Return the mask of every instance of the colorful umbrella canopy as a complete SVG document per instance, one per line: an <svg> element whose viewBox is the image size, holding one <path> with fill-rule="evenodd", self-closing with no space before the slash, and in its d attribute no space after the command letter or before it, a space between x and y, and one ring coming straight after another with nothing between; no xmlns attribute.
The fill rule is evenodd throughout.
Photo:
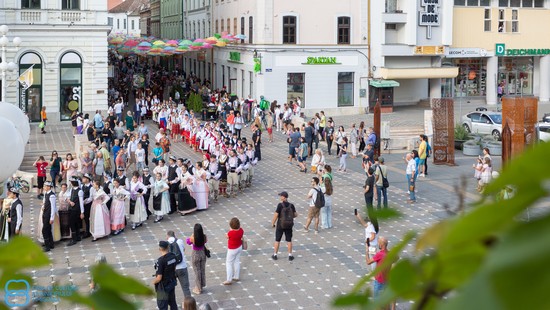
<svg viewBox="0 0 550 310"><path fill-rule="evenodd" d="M189 40L182 40L179 44L179 46L188 46L192 44L193 42Z"/></svg>
<svg viewBox="0 0 550 310"><path fill-rule="evenodd" d="M157 40L153 42L153 45L158 46L163 46L167 44L161 40Z"/></svg>
<svg viewBox="0 0 550 310"><path fill-rule="evenodd" d="M176 40L170 40L166 42L166 45L169 46L177 46L179 42Z"/></svg>
<svg viewBox="0 0 550 310"><path fill-rule="evenodd" d="M125 40L121 37L110 37L108 42L111 44L116 45L120 44Z"/></svg>
<svg viewBox="0 0 550 310"><path fill-rule="evenodd" d="M213 37L208 37L210 38L207 38L203 41L206 43L213 44L217 43L217 38Z"/></svg>
<svg viewBox="0 0 550 310"><path fill-rule="evenodd" d="M140 43L136 40L130 39L131 40L127 40L124 42L124 46L130 47L134 47L138 45Z"/></svg>
<svg viewBox="0 0 550 310"><path fill-rule="evenodd" d="M235 35L236 40L237 39L241 39L243 40L247 38L247 36L243 34L237 34L239 35Z"/></svg>

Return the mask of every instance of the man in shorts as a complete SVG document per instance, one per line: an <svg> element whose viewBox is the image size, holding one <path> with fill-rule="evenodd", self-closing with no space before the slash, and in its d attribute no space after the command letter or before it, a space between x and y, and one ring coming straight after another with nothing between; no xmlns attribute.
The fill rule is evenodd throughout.
<svg viewBox="0 0 550 310"><path fill-rule="evenodd" d="M309 232L309 227L312 221L315 220L315 234L318 234L319 218L320 212L320 208L315 207L315 203L317 198L317 191L322 191L319 185L320 181L318 177L313 177L311 181L312 188L310 190L307 196L309 203L309 207L307 219L304 228L304 232Z"/></svg>
<svg viewBox="0 0 550 310"><path fill-rule="evenodd" d="M293 231L292 227L284 229L282 227L283 218L282 220L283 212L283 208L291 208L293 217L295 219L298 215L295 208L293 204L288 202L288 192L284 191L279 193L280 203L278 204L271 223L274 229L276 226L274 249L274 254L270 257L274 260L277 260L277 256L279 248L280 242L284 233L287 244L289 255L289 261L295 260L292 254L292 235Z"/></svg>
<svg viewBox="0 0 550 310"><path fill-rule="evenodd" d="M289 164L292 165L292 160L297 157L296 156L296 150L300 145L300 139L301 137L300 130L297 126L290 135L289 138L289 154L288 161L289 159Z"/></svg>

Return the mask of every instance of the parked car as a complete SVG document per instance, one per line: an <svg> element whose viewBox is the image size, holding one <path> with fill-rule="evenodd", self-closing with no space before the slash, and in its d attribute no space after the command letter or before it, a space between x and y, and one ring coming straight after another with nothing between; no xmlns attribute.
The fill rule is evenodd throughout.
<svg viewBox="0 0 550 310"><path fill-rule="evenodd" d="M463 116L461 121L462 125L468 132L477 134L488 135L493 135L497 140L501 140L502 126L502 112L478 111L474 111L476 112L471 112Z"/></svg>
<svg viewBox="0 0 550 310"><path fill-rule="evenodd" d="M550 122L541 122L537 124L537 128L538 136L539 141L549 142L550 140Z"/></svg>

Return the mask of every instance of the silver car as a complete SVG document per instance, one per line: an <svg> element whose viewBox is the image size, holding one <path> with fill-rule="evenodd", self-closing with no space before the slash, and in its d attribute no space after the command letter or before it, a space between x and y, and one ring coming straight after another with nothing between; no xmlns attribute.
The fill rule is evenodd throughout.
<svg viewBox="0 0 550 310"><path fill-rule="evenodd" d="M462 125L468 132L477 134L488 135L493 135L497 140L501 140L502 126L502 113L498 112L478 111L474 111L462 116Z"/></svg>
<svg viewBox="0 0 550 310"><path fill-rule="evenodd" d="M541 122L537 124L537 127L538 137L540 141L549 142L550 142L550 123L548 122Z"/></svg>

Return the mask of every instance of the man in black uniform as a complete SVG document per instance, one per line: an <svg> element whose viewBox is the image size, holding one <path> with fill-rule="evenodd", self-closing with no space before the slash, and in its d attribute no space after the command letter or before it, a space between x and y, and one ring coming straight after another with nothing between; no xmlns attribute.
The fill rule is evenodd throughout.
<svg viewBox="0 0 550 310"><path fill-rule="evenodd" d="M169 187L170 206L170 210L169 214L173 214L177 210L176 195L178 192L180 182L177 173L176 157L172 155L169 158L168 177L167 179Z"/></svg>
<svg viewBox="0 0 550 310"><path fill-rule="evenodd" d="M253 126L252 124L252 129L253 133L252 138L252 142L254 146L255 150L255 156L259 162L261 159L261 151L260 147L261 143L261 130L254 124Z"/></svg>
<svg viewBox="0 0 550 310"><path fill-rule="evenodd" d="M78 179L72 177L69 181L71 182L71 188L69 196L69 208L70 214L69 223L71 231L72 239L66 246L71 246L75 244L81 240L80 235L80 229L82 221L84 218L84 205L83 192L80 188L78 183Z"/></svg>
<svg viewBox="0 0 550 310"><path fill-rule="evenodd" d="M9 224L9 234L10 238L18 234L19 236L22 225L23 213L23 208L21 200L19 198L19 190L15 188L11 188L8 192L8 198L14 199L10 207L8 220Z"/></svg>
<svg viewBox="0 0 550 310"><path fill-rule="evenodd" d="M52 231L52 225L54 221L56 210L56 196L51 189L52 183L48 181L44 183L45 192L42 209L43 210L42 219L43 225L42 232L44 243L43 247L45 252L49 252L50 250L54 248L54 243Z"/></svg>
<svg viewBox="0 0 550 310"><path fill-rule="evenodd" d="M92 178L89 174L85 174L82 178L82 187L84 203L84 219L86 227L84 232L83 238L87 238L91 236L90 231L90 220L91 206L93 201L93 197L95 193L95 190L90 183Z"/></svg>
<svg viewBox="0 0 550 310"><path fill-rule="evenodd" d="M161 254L155 265L156 269L155 277L152 283L154 285L157 296L157 305L159 310L167 310L169 306L171 310L177 310L178 308L175 297L175 288L177 284L175 271L177 263L175 254L169 251L169 241L159 241L159 250Z"/></svg>
<svg viewBox="0 0 550 310"><path fill-rule="evenodd" d="M149 210L149 202L152 189L151 189L154 184L155 180L151 174L149 172L149 168L145 167L143 170L142 182L145 187L147 187L147 192L143 195L146 209L147 213L147 216L149 216L153 213Z"/></svg>

